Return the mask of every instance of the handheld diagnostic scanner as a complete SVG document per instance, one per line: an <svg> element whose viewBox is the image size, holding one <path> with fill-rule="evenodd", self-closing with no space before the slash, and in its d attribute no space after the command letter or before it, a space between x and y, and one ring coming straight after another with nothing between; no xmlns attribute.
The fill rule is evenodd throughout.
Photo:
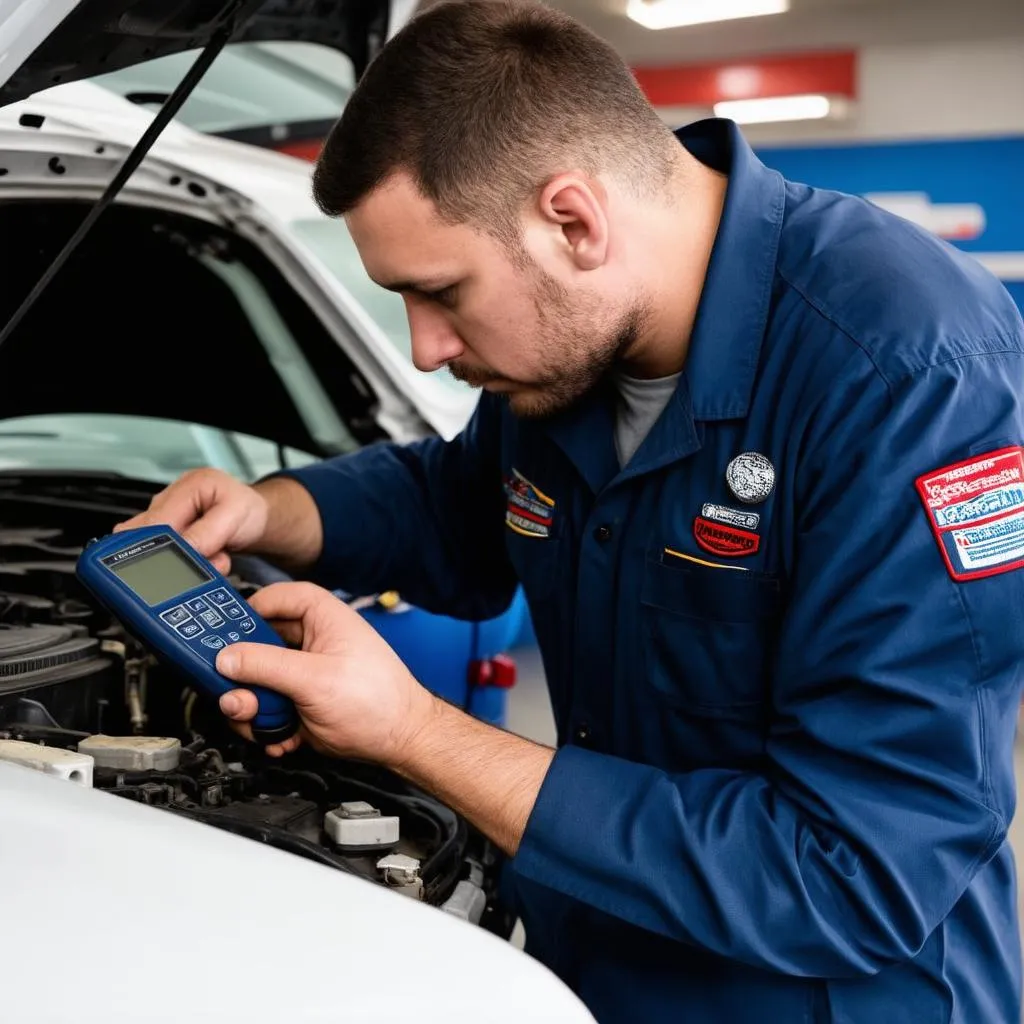
<svg viewBox="0 0 1024 1024"><path fill-rule="evenodd" d="M87 590L121 622L130 633L168 663L193 680L198 690L215 699L240 685L218 673L215 664L218 651L238 641L285 645L279 636L249 606L220 572L169 526L150 526L113 534L90 543L79 557L75 573ZM298 718L291 700L264 687L246 686L258 698L259 712L250 723L255 741L264 744L280 743L298 731Z"/></svg>

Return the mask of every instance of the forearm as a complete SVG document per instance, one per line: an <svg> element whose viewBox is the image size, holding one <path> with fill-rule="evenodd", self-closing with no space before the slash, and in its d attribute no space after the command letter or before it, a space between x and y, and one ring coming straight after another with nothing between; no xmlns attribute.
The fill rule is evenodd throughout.
<svg viewBox="0 0 1024 1024"><path fill-rule="evenodd" d="M515 855L554 754L553 750L476 720L441 700L434 698L431 712L402 752L400 761L390 767L418 786L432 793L469 821L509 855Z"/></svg>
<svg viewBox="0 0 1024 1024"><path fill-rule="evenodd" d="M274 477L257 483L254 488L266 501L268 509L267 525L262 537L251 553L265 558L288 570L304 569L315 563L320 556L323 544L323 528L318 506L307 489L297 481L286 477Z"/></svg>

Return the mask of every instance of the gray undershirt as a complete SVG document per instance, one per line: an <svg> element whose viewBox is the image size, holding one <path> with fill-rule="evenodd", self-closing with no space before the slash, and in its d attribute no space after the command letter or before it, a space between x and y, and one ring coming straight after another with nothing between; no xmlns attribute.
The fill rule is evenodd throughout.
<svg viewBox="0 0 1024 1024"><path fill-rule="evenodd" d="M618 393L616 404L615 442L620 468L624 468L633 456L669 402L677 386L681 374L677 373L667 377L651 379L640 379L617 373L614 380Z"/></svg>

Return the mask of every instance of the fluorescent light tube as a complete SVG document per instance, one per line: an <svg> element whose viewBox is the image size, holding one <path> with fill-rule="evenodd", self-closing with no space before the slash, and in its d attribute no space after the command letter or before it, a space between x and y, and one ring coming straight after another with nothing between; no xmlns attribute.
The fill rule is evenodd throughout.
<svg viewBox="0 0 1024 1024"><path fill-rule="evenodd" d="M832 109L831 99L823 95L794 95L788 96L722 101L714 105L715 116L730 119L739 124L749 124L820 119L828 117Z"/></svg>
<svg viewBox="0 0 1024 1024"><path fill-rule="evenodd" d="M648 29L656 30L743 18L785 13L790 9L790 0L628 0L627 16Z"/></svg>

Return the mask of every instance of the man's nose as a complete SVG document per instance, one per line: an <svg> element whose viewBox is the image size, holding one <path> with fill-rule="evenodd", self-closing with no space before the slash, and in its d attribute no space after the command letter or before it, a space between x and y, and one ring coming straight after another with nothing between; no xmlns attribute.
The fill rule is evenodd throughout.
<svg viewBox="0 0 1024 1024"><path fill-rule="evenodd" d="M429 303L415 299L406 299L406 305L410 328L413 364L421 371L431 372L438 370L451 360L459 358L464 352L463 342L440 311L431 308Z"/></svg>

